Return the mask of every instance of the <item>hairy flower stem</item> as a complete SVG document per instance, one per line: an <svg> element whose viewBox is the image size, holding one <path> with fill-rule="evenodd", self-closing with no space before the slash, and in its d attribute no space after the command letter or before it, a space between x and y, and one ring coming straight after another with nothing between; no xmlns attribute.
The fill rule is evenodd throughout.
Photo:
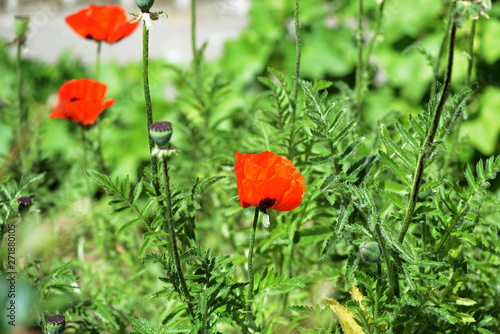
<svg viewBox="0 0 500 334"><path fill-rule="evenodd" d="M143 74L143 85L147 118L147 135L149 132L149 126L153 123L152 106L150 95L149 84L148 64L149 32L146 26L146 22L143 22L143 62L142 66ZM151 170L153 178L153 186L157 195L159 193L158 164L156 156L152 152L154 148L154 143L148 134L151 165Z"/></svg>
<svg viewBox="0 0 500 334"><path fill-rule="evenodd" d="M446 28L445 33L441 42L436 61L435 65L433 69L434 79L434 82L432 83L430 96L431 98L435 95L436 91L436 83L435 81L438 81L439 77L439 70L441 63L441 59L444 52L445 47L446 43L449 33L452 21L453 21L453 15L454 3L453 3L451 4L450 5L449 16Z"/></svg>
<svg viewBox="0 0 500 334"><path fill-rule="evenodd" d="M194 62L197 63L197 59L196 40L196 0L191 0L191 43Z"/></svg>
<svg viewBox="0 0 500 334"><path fill-rule="evenodd" d="M379 224L377 223L375 227L375 231L377 236L378 242L382 250L383 258L387 268L387 278L389 285L390 290L389 293L391 299L394 293L397 297L399 297L399 290L398 292L396 277L394 272L392 263L386 246L385 239L382 234L382 232Z"/></svg>
<svg viewBox="0 0 500 334"><path fill-rule="evenodd" d="M101 57L101 53L102 41L98 41L97 44L96 64L95 73L95 80L98 81L99 81L100 67Z"/></svg>
<svg viewBox="0 0 500 334"><path fill-rule="evenodd" d="M16 64L18 76L17 87L17 97L19 117L18 132L17 130L18 140L17 147L18 145L19 154L17 160L22 172L24 172L23 161L24 161L23 152L21 148L22 137L23 129L27 121L27 111L24 107L23 103L22 82L23 82L22 61L22 46L25 40L19 38L17 41L17 45Z"/></svg>
<svg viewBox="0 0 500 334"><path fill-rule="evenodd" d="M18 39L17 43L17 47L16 62L18 75L17 90L17 95L19 114L19 135L22 128L26 122L27 118L23 104L22 93L22 83L23 79L22 66L22 58L21 56L23 40Z"/></svg>
<svg viewBox="0 0 500 334"><path fill-rule="evenodd" d="M169 234L169 242L170 254L174 261L174 263L181 285L181 290L183 295L186 300L191 318L193 320L194 313L191 302L192 298L187 287L180 262L179 254L176 241L176 236L173 217L172 210L172 202L170 184L168 172L168 158L165 154L163 157L163 171L165 187L166 199L166 205L167 213L166 222Z"/></svg>
<svg viewBox="0 0 500 334"><path fill-rule="evenodd" d="M397 240L402 243L407 232L413 216L418 197L419 190L425 167L426 158L431 148L438 129L440 118L447 98L449 94L450 85L452 73L454 49L454 45L457 26L453 22L451 29L449 45L448 62L443 90L440 98L435 110L434 115L425 140L421 147L416 169L412 181L412 185L410 194L406 208L406 210L401 229Z"/></svg>
<svg viewBox="0 0 500 334"><path fill-rule="evenodd" d="M477 22L478 21L473 19L471 23L471 30L469 38L468 53L469 57L468 62L468 67L466 81L466 86L470 85L471 78L472 74L474 59L474 42L476 30Z"/></svg>
<svg viewBox="0 0 500 334"><path fill-rule="evenodd" d="M376 41L380 32L381 24L383 16L384 7L385 1L383 1L379 6L379 10L378 12L375 30L373 35L370 40L368 45L364 64L362 69L363 71L362 76L366 70L368 66L369 59L373 51L375 44ZM361 100L362 98L362 93L361 95Z"/></svg>
<svg viewBox="0 0 500 334"><path fill-rule="evenodd" d="M293 101L291 101L292 107L292 112L291 119L292 125L295 124L296 112L297 103L298 91L300 72L301 50L300 26L299 15L299 0L295 0L294 11L295 36L296 52L294 78Z"/></svg>
<svg viewBox="0 0 500 334"><path fill-rule="evenodd" d="M357 46L358 52L358 59L356 72L355 93L355 110L359 116L361 112L360 110L361 106L362 90L362 81L364 69L363 62L363 40L362 19L364 14L363 5L363 0L358 0L359 4L358 25L356 33Z"/></svg>
<svg viewBox="0 0 500 334"><path fill-rule="evenodd" d="M251 239L249 248L248 261L248 277L249 283L248 288L246 309L247 313L248 320L252 328L256 328L256 327L252 311L253 295L254 282L253 261L252 263L253 257L253 253L255 240L255 236L259 214L259 208L256 208L255 211L254 222L253 220Z"/></svg>

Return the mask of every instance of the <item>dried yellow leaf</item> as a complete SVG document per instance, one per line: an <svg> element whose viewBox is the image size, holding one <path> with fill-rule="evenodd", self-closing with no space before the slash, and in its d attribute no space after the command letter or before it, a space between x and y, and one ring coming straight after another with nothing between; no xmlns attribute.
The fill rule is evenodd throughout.
<svg viewBox="0 0 500 334"><path fill-rule="evenodd" d="M363 329L357 323L354 318L354 314L344 307L339 303L335 300L331 299L323 298L330 307L335 314L339 317L341 325L343 329L346 334L364 334Z"/></svg>
<svg viewBox="0 0 500 334"><path fill-rule="evenodd" d="M352 286L348 291L351 295L352 299L359 302L360 306L361 309L365 311L367 310L365 305L362 304L362 301L364 298L363 294L360 291L353 283Z"/></svg>

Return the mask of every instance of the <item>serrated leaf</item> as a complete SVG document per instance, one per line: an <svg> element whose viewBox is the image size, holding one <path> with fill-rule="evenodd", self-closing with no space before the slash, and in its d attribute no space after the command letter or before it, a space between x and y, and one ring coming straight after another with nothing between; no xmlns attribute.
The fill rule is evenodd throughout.
<svg viewBox="0 0 500 334"><path fill-rule="evenodd" d="M148 248L154 241L154 239L152 238L147 238L143 243L138 253L138 258L143 258L145 253Z"/></svg>
<svg viewBox="0 0 500 334"><path fill-rule="evenodd" d="M106 306L100 303L98 303L95 312L102 316L104 319L111 323L113 327L114 327L117 331L120 327Z"/></svg>
<svg viewBox="0 0 500 334"><path fill-rule="evenodd" d="M327 155L317 156L309 159L310 162L314 164L318 164L325 163L331 161L332 161L335 159L335 155L333 154L329 154Z"/></svg>
<svg viewBox="0 0 500 334"><path fill-rule="evenodd" d="M335 314L339 317L342 328L345 334L363 334L364 332L361 326L356 322L354 314L335 300L331 299L323 298L330 307Z"/></svg>
<svg viewBox="0 0 500 334"><path fill-rule="evenodd" d="M134 191L132 204L133 203L135 206L142 193L143 187L143 182L144 184L142 177L141 179L137 185L136 184Z"/></svg>
<svg viewBox="0 0 500 334"><path fill-rule="evenodd" d="M101 186L106 189L108 189L112 188L111 182L110 181L108 177L96 171L90 169L86 169L85 171L87 176L88 177Z"/></svg>
<svg viewBox="0 0 500 334"><path fill-rule="evenodd" d="M406 174L402 172L397 164L384 152L379 150L379 154L382 159L384 160L388 167L390 167L394 172L407 187L410 187L410 183L409 179Z"/></svg>
<svg viewBox="0 0 500 334"><path fill-rule="evenodd" d="M467 181L469 185L474 191L477 190L477 185L470 166L467 162L466 167L465 174Z"/></svg>
<svg viewBox="0 0 500 334"><path fill-rule="evenodd" d="M332 141L332 145L336 145L349 134L356 125L359 120L359 118L357 118L353 120L343 128L340 132Z"/></svg>
<svg viewBox="0 0 500 334"><path fill-rule="evenodd" d="M137 224L138 224L142 221L138 218L136 218L129 221L120 227L120 228L117 232L117 234L120 234L126 231L131 228Z"/></svg>
<svg viewBox="0 0 500 334"><path fill-rule="evenodd" d="M415 153L416 152L420 149L418 148L420 148L416 140L402 124L398 122L396 122L396 126L400 134L411 147Z"/></svg>

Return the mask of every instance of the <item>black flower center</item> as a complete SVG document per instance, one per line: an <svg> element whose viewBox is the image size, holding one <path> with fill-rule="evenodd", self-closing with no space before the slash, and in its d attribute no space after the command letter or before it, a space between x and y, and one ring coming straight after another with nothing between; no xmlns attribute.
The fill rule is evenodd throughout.
<svg viewBox="0 0 500 334"><path fill-rule="evenodd" d="M269 209L270 208L275 204L276 200L276 199L267 197L267 198L262 199L259 204L259 208L263 210Z"/></svg>
<svg viewBox="0 0 500 334"><path fill-rule="evenodd" d="M72 102L77 101L80 99L78 98L72 98L70 101Z"/></svg>

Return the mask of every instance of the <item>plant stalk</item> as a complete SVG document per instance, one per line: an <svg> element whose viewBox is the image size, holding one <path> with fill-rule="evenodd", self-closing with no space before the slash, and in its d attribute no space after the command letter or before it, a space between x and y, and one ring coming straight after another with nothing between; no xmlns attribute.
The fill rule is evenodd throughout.
<svg viewBox="0 0 500 334"><path fill-rule="evenodd" d="M294 9L295 38L296 50L295 68L294 75L293 101L291 101L292 106L292 113L291 117L292 125L295 124L296 112L298 92L300 73L301 49L300 27L299 14L299 0L295 0Z"/></svg>
<svg viewBox="0 0 500 334"><path fill-rule="evenodd" d="M252 227L251 239L249 248L248 261L248 276L249 281L247 297L247 303L246 308L248 320L252 328L256 328L251 307L253 302L254 275L253 266L253 253L255 241L255 236L257 225L259 214L259 210L256 206L254 219Z"/></svg>
<svg viewBox="0 0 500 334"><path fill-rule="evenodd" d="M363 68L363 72L365 71L368 66L369 60L369 58L371 55L375 46L375 43L377 39L380 32L382 17L383 19L383 14L385 1L383 1L379 6L379 10L378 12L375 30L373 35L369 43L367 48L367 52L364 65Z"/></svg>
<svg viewBox="0 0 500 334"><path fill-rule="evenodd" d="M149 43L149 32L146 26L145 22L143 22L143 62L142 66L143 74L143 85L145 101L147 120L147 131L149 143L150 156L151 164L151 170L153 178L153 186L157 195L159 194L158 162L156 156L152 153L155 146L153 141L149 135L149 126L153 123L152 106L150 95L149 82L148 65Z"/></svg>
<svg viewBox="0 0 500 334"><path fill-rule="evenodd" d="M197 62L196 38L196 0L191 0L191 42L193 57L194 61Z"/></svg>
<svg viewBox="0 0 500 334"><path fill-rule="evenodd" d="M173 217L172 210L172 202L170 186L170 182L168 172L168 158L165 154L163 157L163 167L164 181L165 185L167 217L166 221L169 234L169 238L170 254L174 261L175 266L181 285L181 289L184 296L187 302L189 313L193 316L194 314L191 303L192 299L186 284L181 265L176 240L176 236Z"/></svg>
<svg viewBox="0 0 500 334"><path fill-rule="evenodd" d="M418 157L417 166L412 181L412 185L410 194L406 208L406 210L401 229L397 240L402 243L407 232L413 216L418 197L419 190L425 167L425 161L428 153L432 145L437 132L441 115L447 98L449 94L452 73L455 38L457 26L453 22L451 29L449 45L448 62L443 91L435 110L427 136L421 147L421 152Z"/></svg>
<svg viewBox="0 0 500 334"><path fill-rule="evenodd" d="M102 41L98 41L97 44L96 64L95 73L95 80L98 81L99 81L100 68L101 54Z"/></svg>
<svg viewBox="0 0 500 334"><path fill-rule="evenodd" d="M469 51L468 50L469 55L468 66L466 82L466 85L469 86L470 84L472 74L474 59L474 41L476 32L477 20L473 19L471 23L471 30L469 38L469 43L468 47Z"/></svg>
<svg viewBox="0 0 500 334"><path fill-rule="evenodd" d="M359 5L358 24L356 35L358 54L358 59L356 72L355 93L355 108L358 115L360 114L361 101L362 91L362 79L364 70L363 61L363 39L362 20L364 13L363 4L363 0L358 0Z"/></svg>
<svg viewBox="0 0 500 334"><path fill-rule="evenodd" d="M439 77L439 67L440 69L442 55L443 55L446 43L450 30L451 24L453 20L453 13L454 3L450 4L450 9L449 16L446 28L445 33L441 42L440 46L436 60L436 63L433 69L434 76L434 82L432 83L430 96L431 98L435 95L436 91L436 83L435 81L437 81Z"/></svg>

